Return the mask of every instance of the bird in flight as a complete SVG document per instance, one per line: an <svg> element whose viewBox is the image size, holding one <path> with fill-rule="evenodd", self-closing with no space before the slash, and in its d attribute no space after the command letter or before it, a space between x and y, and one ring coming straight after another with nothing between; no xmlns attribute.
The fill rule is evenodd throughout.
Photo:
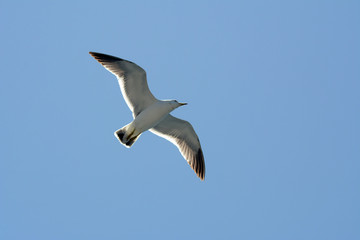
<svg viewBox="0 0 360 240"><path fill-rule="evenodd" d="M204 181L205 175L205 166L204 157L198 137L190 123L184 120L174 117L169 113L181 106L186 105L186 103L180 103L175 100L159 100L153 96L149 89L147 82L146 73L143 69L136 64L132 62L116 57L100 53L93 52L89 52L91 56L95 58L100 63L109 71L117 77L121 91L126 102L133 114L134 120L114 133L115 136L125 147L130 148L144 131L148 130L157 135L166 139L176 145L182 155L200 179Z"/></svg>

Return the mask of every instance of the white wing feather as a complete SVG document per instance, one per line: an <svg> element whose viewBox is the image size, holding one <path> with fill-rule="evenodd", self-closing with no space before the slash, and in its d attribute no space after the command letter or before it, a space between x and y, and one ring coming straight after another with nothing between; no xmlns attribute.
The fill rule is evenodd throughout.
<svg viewBox="0 0 360 240"><path fill-rule="evenodd" d="M192 126L189 122L176 118L169 114L167 117L154 127L149 130L157 135L166 139L176 145L184 158L186 159L188 163L202 181L205 177L205 165L204 158L200 143L197 135L194 130Z"/></svg>
<svg viewBox="0 0 360 240"><path fill-rule="evenodd" d="M94 52L90 52L91 55L109 71L115 75L118 79L119 84L124 98L128 106L133 113L134 118L142 111L147 107L153 103L156 99L150 91L147 82L146 76L146 72L140 67L134 63L123 59L108 55Z"/></svg>

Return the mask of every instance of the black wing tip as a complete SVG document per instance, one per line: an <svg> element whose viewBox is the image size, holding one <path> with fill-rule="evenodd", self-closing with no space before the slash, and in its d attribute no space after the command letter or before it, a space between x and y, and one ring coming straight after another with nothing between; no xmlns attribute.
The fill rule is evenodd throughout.
<svg viewBox="0 0 360 240"><path fill-rule="evenodd" d="M205 180L205 165L203 153L201 148L200 147L195 157L195 162L194 160L193 165L192 167L199 178L203 181Z"/></svg>
<svg viewBox="0 0 360 240"><path fill-rule="evenodd" d="M101 53L93 52L90 51L89 54L93 57L98 61L101 63L106 62L110 62L123 61L125 60L114 56L113 56Z"/></svg>

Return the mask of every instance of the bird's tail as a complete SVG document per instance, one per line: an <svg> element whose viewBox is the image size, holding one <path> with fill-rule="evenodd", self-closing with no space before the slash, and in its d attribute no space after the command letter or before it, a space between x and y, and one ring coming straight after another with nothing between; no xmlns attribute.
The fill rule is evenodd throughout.
<svg viewBox="0 0 360 240"><path fill-rule="evenodd" d="M115 137L122 143L125 147L130 148L135 142L139 137L142 134L140 133L135 133L137 132L135 128L130 125L132 124L129 124L114 132Z"/></svg>

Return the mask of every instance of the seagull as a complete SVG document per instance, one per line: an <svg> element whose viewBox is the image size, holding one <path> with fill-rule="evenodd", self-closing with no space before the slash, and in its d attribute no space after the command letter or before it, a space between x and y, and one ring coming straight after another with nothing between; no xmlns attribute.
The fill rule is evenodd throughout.
<svg viewBox="0 0 360 240"><path fill-rule="evenodd" d="M159 100L153 96L149 89L147 82L146 73L141 67L134 63L114 56L93 52L88 53L93 57L109 71L117 77L122 94L128 106L132 112L134 120L130 123L118 130L114 132L115 137L126 147L129 148L132 146L142 133L148 130L153 133L173 143L179 150L182 155L200 179L204 181L205 175L205 165L204 158L199 139L192 126L189 122L175 117L169 113L175 109L188 103L180 103L175 100Z"/></svg>

